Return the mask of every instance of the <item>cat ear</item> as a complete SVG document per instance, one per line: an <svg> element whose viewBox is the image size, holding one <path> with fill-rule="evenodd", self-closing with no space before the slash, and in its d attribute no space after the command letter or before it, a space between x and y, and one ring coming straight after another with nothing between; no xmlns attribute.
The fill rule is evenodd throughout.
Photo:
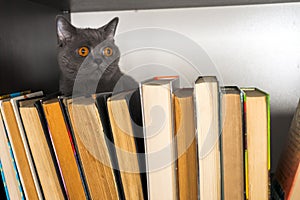
<svg viewBox="0 0 300 200"><path fill-rule="evenodd" d="M119 19L120 18L116 17L113 19L108 23L104 26L98 29L99 30L104 30L105 36L107 38L113 38L115 34L116 30L119 20Z"/></svg>
<svg viewBox="0 0 300 200"><path fill-rule="evenodd" d="M56 19L57 34L58 40L59 45L62 46L65 44L67 39L72 37L76 32L76 28L69 23L65 18L61 16L57 16Z"/></svg>

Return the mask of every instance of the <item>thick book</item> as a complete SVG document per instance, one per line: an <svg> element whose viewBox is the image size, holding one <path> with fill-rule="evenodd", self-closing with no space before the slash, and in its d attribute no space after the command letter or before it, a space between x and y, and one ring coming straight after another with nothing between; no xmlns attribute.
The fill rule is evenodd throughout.
<svg viewBox="0 0 300 200"><path fill-rule="evenodd" d="M198 159L199 179L199 193L200 199L221 200L221 173L220 165L221 167L220 156L220 143L219 138L220 134L219 125L219 111L220 107L219 102L219 86L217 78L213 76L203 76L205 77L200 77L196 80L194 88L195 109L197 136Z"/></svg>
<svg viewBox="0 0 300 200"><path fill-rule="evenodd" d="M7 100L4 100L1 105L1 111L4 123L6 128L8 139L10 142L15 160L17 169L20 176L21 183L24 191L25 197L28 199L38 199L38 193L36 189L36 186L33 175L31 171L30 163L27 157L25 148L23 144L22 138L20 132L14 112L11 101Z"/></svg>
<svg viewBox="0 0 300 200"><path fill-rule="evenodd" d="M24 125L25 132L28 142L39 179L43 192L45 199L64 199L67 197L63 188L59 171L55 162L54 152L50 147L49 136L46 123L42 113L40 102L40 98L37 98L28 100L19 101L19 108L23 125Z"/></svg>
<svg viewBox="0 0 300 200"><path fill-rule="evenodd" d="M73 147L73 142L63 114L62 106L59 100L59 97L55 97L48 100L42 101L42 105L48 127L51 140L52 148L54 149L57 161L59 165L66 189L67 193L69 199L86 199L87 197L85 190L84 183L81 178L80 169L77 162L76 158L76 154Z"/></svg>
<svg viewBox="0 0 300 200"><path fill-rule="evenodd" d="M221 148L222 166L223 194L224 200L229 200L233 199L238 200L244 200L244 151L243 147L244 142L243 137L243 98L242 93L238 87L225 86L227 87L221 87L221 106L222 110L221 119L221 125L222 129L221 136Z"/></svg>
<svg viewBox="0 0 300 200"><path fill-rule="evenodd" d="M148 199L152 200L157 199L177 199L178 194L177 189L176 166L177 168L176 145L174 138L175 133L174 116L174 108L173 91L179 87L179 81L178 77L156 77L140 84L141 99L143 118L146 161L148 191Z"/></svg>
<svg viewBox="0 0 300 200"><path fill-rule="evenodd" d="M110 151L106 143L107 137L105 133L105 128L107 125L103 124L102 116L97 107L95 97L80 97L72 99L67 99L66 105L72 127L75 146L78 150L80 161L91 199L122 199L123 197L118 188L119 184L116 180L114 168L110 155Z"/></svg>
<svg viewBox="0 0 300 200"><path fill-rule="evenodd" d="M0 112L0 147L1 169L1 173L2 179L5 189L7 199L24 199L25 197L20 179L20 178L16 165L15 159L12 151L11 144L8 137L7 132L2 116L1 111ZM15 97L16 97L30 93L30 91L23 91L21 92L17 92L9 94L1 95L0 98L0 105L2 104L3 100L8 99Z"/></svg>
<svg viewBox="0 0 300 200"><path fill-rule="evenodd" d="M16 200L20 199L24 199L24 195L16 165L14 161L14 157L12 151L11 146L6 133L6 130L2 116L1 111L0 112L0 155L2 166L3 173L3 177L5 177L5 184L7 188L7 199L16 199ZM1 100L0 103L1 105Z"/></svg>
<svg viewBox="0 0 300 200"><path fill-rule="evenodd" d="M198 200L198 184L197 180L198 174L197 161L196 136L194 113L193 88L182 88L184 89L179 89L174 92L175 120L175 130L177 145L177 149L178 165L177 169L178 191L178 199L183 200L187 199L194 200Z"/></svg>
<svg viewBox="0 0 300 200"><path fill-rule="evenodd" d="M25 133L25 132L21 118L18 106L18 101L25 99L33 98L36 97L43 96L43 92L41 91L37 91L39 92L35 92L23 95L16 97L10 99L11 105L12 105L15 116L19 131L22 141L26 155L35 186L36 191L38 195L38 198L41 199L43 198L42 190L41 189L36 170L34 165L32 157L28 143Z"/></svg>
<svg viewBox="0 0 300 200"><path fill-rule="evenodd" d="M244 93L244 120L246 128L245 129L245 170L246 178L245 176L246 192L246 198L250 200L261 199L269 199L270 193L270 179L269 175L270 165L270 110L269 95L266 93L256 88L241 88Z"/></svg>
<svg viewBox="0 0 300 200"><path fill-rule="evenodd" d="M281 155L275 174L273 186L273 198L277 200L296 200L300 199L300 99L292 121L287 137L287 141Z"/></svg>
<svg viewBox="0 0 300 200"><path fill-rule="evenodd" d="M143 189L143 177L144 173L142 173L140 168L146 165L140 162L144 162L144 159L139 159L140 157L139 153L143 154L143 152L139 152L139 146L144 144L138 144L142 136L142 126L136 121L134 117L139 117L141 121L141 116L140 109L133 109L141 106L139 99L139 93L138 89L133 91L127 91L114 95L107 100L107 105L110 123L115 146L117 159L124 191L125 199L147 199L147 195ZM130 104L131 99L136 102L134 104Z"/></svg>

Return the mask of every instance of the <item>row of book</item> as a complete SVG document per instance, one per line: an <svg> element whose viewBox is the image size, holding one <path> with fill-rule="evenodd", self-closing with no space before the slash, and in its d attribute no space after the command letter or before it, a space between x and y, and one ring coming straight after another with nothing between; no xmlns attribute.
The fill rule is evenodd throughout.
<svg viewBox="0 0 300 200"><path fill-rule="evenodd" d="M268 94L255 88L220 87L216 78L205 76L197 79L193 88L179 88L179 77L158 77L142 82L137 90L126 91L116 94L108 93L94 94L89 97L66 97L55 94L44 96L43 92L23 93L17 97L3 96L0 102L1 113L0 118L0 143L1 173L8 199L152 199L270 199L270 107Z"/></svg>

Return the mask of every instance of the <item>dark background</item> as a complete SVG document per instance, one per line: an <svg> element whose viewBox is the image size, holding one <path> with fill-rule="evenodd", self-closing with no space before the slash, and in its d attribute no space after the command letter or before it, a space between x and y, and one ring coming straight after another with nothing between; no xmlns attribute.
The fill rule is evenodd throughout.
<svg viewBox="0 0 300 200"><path fill-rule="evenodd" d="M57 38L56 40L55 17L63 12L56 8L46 6L25 0L1 0L0 11L0 25L1 29L0 34L0 94L2 94L31 89L32 91L43 90L47 93L58 91L59 70L56 58Z"/></svg>

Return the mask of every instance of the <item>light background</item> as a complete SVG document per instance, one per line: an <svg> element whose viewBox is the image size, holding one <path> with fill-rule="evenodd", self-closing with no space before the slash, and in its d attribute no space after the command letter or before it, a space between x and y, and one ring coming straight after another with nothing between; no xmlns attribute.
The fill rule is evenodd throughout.
<svg viewBox="0 0 300 200"><path fill-rule="evenodd" d="M272 170L274 171L283 145L285 141L287 132L300 95L300 3L295 3L285 4L241 6L195 8L128 11L100 12L71 13L71 20L73 25L84 28L89 27L95 28L104 25L114 17L118 16L120 19L117 31L117 36L132 30L148 27L154 27L176 32L197 43L207 54L218 71L225 85L255 86L269 93L271 97L272 163ZM179 60L166 58L167 54L147 51L142 51L121 60L121 66L131 66L145 62L159 63L160 61L171 60L168 64L175 62L178 68ZM213 66L199 66L200 71L204 69ZM184 62L180 71L185 70ZM129 70L123 67L124 72ZM144 37L135 39L146 39Z"/></svg>

